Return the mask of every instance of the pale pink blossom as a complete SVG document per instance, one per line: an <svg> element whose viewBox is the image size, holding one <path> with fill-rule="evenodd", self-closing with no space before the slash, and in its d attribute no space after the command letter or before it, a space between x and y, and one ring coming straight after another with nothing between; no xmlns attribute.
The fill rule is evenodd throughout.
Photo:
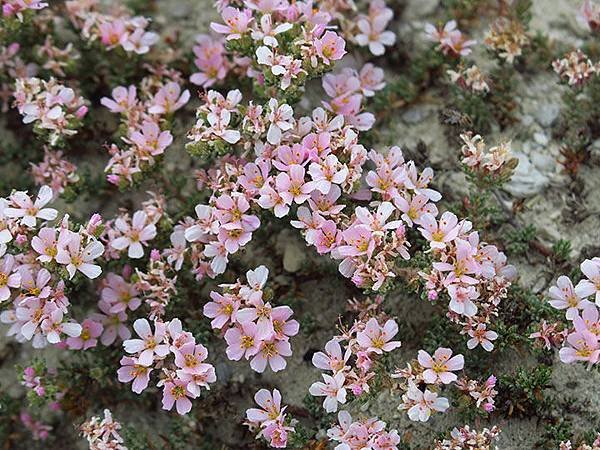
<svg viewBox="0 0 600 450"><path fill-rule="evenodd" d="M448 348L438 348L434 353L433 357L423 350L419 350L418 355L419 364L426 370L423 373L423 380L429 384L449 384L457 380L457 375L452 372L463 369L464 365L464 357L461 355L452 356L452 350Z"/></svg>
<svg viewBox="0 0 600 450"><path fill-rule="evenodd" d="M401 342L390 340L398 333L398 324L393 320L387 320L382 328L376 318L371 318L367 322L364 330L357 333L357 341L360 346L370 352L380 354L391 351L401 346Z"/></svg>
<svg viewBox="0 0 600 450"><path fill-rule="evenodd" d="M309 389L310 394L314 396L324 396L325 398L323 406L327 412L336 412L338 408L338 403L342 404L346 403L346 389L344 388L345 376L343 372L339 372L332 376L323 373L322 375L324 382L316 382L311 385Z"/></svg>

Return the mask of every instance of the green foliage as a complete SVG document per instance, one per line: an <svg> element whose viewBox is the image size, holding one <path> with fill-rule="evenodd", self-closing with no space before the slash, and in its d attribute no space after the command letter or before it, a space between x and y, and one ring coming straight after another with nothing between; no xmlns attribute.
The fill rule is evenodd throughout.
<svg viewBox="0 0 600 450"><path fill-rule="evenodd" d="M531 242L536 238L537 230L535 226L530 224L518 229L508 231L506 241L506 249L510 255L517 256L524 256L529 249Z"/></svg>
<svg viewBox="0 0 600 450"><path fill-rule="evenodd" d="M560 239L552 245L552 250L554 259L558 262L563 262L568 260L570 256L572 250L572 246L569 240Z"/></svg>
<svg viewBox="0 0 600 450"><path fill-rule="evenodd" d="M503 409L506 415L511 416L514 414L528 417L541 414L548 405L547 401L543 394L543 390L549 386L552 373L552 366L539 365L531 369L521 368L517 369L515 373L502 375L498 378L498 390L501 401L497 402Z"/></svg>

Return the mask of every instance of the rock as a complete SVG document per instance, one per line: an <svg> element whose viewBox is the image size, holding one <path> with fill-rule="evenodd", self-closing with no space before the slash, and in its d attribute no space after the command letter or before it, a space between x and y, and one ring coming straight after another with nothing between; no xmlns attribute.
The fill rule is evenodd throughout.
<svg viewBox="0 0 600 450"><path fill-rule="evenodd" d="M560 112L560 105L556 103L540 103L537 110L534 112L536 120L541 126L546 127L550 127L557 118Z"/></svg>
<svg viewBox="0 0 600 450"><path fill-rule="evenodd" d="M412 107L402 114L402 120L409 124L415 124L421 122L430 115L430 110L429 110L422 106L416 106Z"/></svg>
<svg viewBox="0 0 600 450"><path fill-rule="evenodd" d="M525 154L517 152L514 153L515 157L519 158L519 163L511 180L506 184L504 189L515 197L524 198L534 195L542 191L549 183L549 178L543 174L536 168Z"/></svg>
<svg viewBox="0 0 600 450"><path fill-rule="evenodd" d="M407 5L402 18L407 21L416 19L420 19L430 15L435 11L439 4L439 0L419 0L417 1L410 1Z"/></svg>
<svg viewBox="0 0 600 450"><path fill-rule="evenodd" d="M533 152L530 156L531 161L534 166L544 174L548 175L556 172L556 168L557 164L555 159L550 155L539 152Z"/></svg>
<svg viewBox="0 0 600 450"><path fill-rule="evenodd" d="M532 115L527 114L525 115L523 115L521 119L522 124L526 126L527 127L531 126L534 122L535 120Z"/></svg>
<svg viewBox="0 0 600 450"><path fill-rule="evenodd" d="M549 141L549 137L544 133L542 132L535 132L533 136L535 142L541 145L547 145Z"/></svg>
<svg viewBox="0 0 600 450"><path fill-rule="evenodd" d="M290 240L285 244L284 248L283 261L283 265L284 269L288 272L295 272L299 271L307 260L306 253L308 250L306 247L296 240Z"/></svg>

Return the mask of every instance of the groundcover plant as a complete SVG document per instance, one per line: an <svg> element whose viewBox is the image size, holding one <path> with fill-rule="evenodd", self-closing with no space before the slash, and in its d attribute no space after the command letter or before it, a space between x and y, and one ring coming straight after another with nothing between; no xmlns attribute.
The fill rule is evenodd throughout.
<svg viewBox="0 0 600 450"><path fill-rule="evenodd" d="M0 449L94 449L149 450L281 448L355 450L600 449L600 4L595 1L540 0L220 0L0 0L0 377Z"/></svg>

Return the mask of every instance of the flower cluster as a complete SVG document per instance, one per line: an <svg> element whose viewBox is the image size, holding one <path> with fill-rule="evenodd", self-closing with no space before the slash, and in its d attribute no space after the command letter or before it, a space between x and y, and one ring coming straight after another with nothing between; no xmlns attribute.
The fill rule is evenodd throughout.
<svg viewBox="0 0 600 450"><path fill-rule="evenodd" d="M429 300L436 300L442 292L450 298L448 316L450 320L463 326L461 334L467 334L470 338L467 343L468 348L472 349L480 345L488 352L494 348L493 341L497 339L497 333L488 329L488 325L496 314L499 303L507 294L507 289L516 275L515 267L506 264L506 256L494 246L480 241L478 232L472 230L472 223L467 220L460 221L452 212L445 212L438 221L432 214L425 214L421 222L420 232L429 243L434 261L430 272L418 272L424 280Z"/></svg>
<svg viewBox="0 0 600 450"><path fill-rule="evenodd" d="M52 78L48 81L34 77L29 78L17 78L14 95L15 99L15 104L23 118L24 123L34 123L34 131L39 134L52 146L59 144L62 139L77 134L77 130L81 127L83 117L87 114L88 108L84 99L76 94L74 90L59 83L56 79Z"/></svg>
<svg viewBox="0 0 600 450"><path fill-rule="evenodd" d="M297 320L289 320L294 311L288 306L279 306L273 307L270 302L265 301L264 287L268 276L268 270L264 265L259 267L246 273L247 284L238 283L227 285L220 285L224 290L223 295L213 291L209 294L212 300L204 306L204 315L212 319L211 326L215 329L221 330L228 345L226 352L228 359L238 361L243 357L248 361L251 357L250 366L253 370L263 373L268 364L274 373L286 368L285 357L293 355L289 338L296 335L300 329Z"/></svg>
<svg viewBox="0 0 600 450"><path fill-rule="evenodd" d="M573 86L578 87L583 85L590 79L600 73L600 63L595 64L579 49L567 53L564 58L553 61L552 66L561 79L567 82L569 86Z"/></svg>
<svg viewBox="0 0 600 450"><path fill-rule="evenodd" d="M456 383L457 388L469 399L475 402L475 407L483 410L488 413L492 412L495 408L495 398L498 393L495 388L497 380L494 375L491 375L482 383L476 380L472 380L467 378L461 378Z"/></svg>
<svg viewBox="0 0 600 450"><path fill-rule="evenodd" d="M61 409L60 401L64 396L65 392L58 387L55 382L56 370L47 368L44 364L38 361L34 361L32 365L23 368L20 378L20 382L27 390L27 396L32 404L41 404L36 400L41 400L43 404L47 404L50 410L56 411Z"/></svg>
<svg viewBox="0 0 600 450"><path fill-rule="evenodd" d="M486 78L477 65L473 65L467 68L461 65L455 70L448 70L447 73L449 75L450 81L461 88L479 95L489 93L490 88Z"/></svg>
<svg viewBox="0 0 600 450"><path fill-rule="evenodd" d="M450 20L443 26L440 25L437 27L429 23L425 24L425 29L426 35L429 40L438 44L437 49L450 56L455 57L467 56L472 52L472 48L476 43L476 41L468 39L463 34L457 27L457 22L454 20Z"/></svg>
<svg viewBox="0 0 600 450"><path fill-rule="evenodd" d="M113 419L111 411L105 408L103 420L96 416L94 416L89 420L81 425L80 430L82 434L88 442L90 450L103 450L107 449L118 450L127 450L122 437L120 436L119 431L122 427L121 424Z"/></svg>
<svg viewBox="0 0 600 450"><path fill-rule="evenodd" d="M323 78L323 88L325 92L331 99L323 104L327 111L336 115L342 115L346 123L361 131L369 130L373 125L375 121L374 115L369 112L361 112L361 107L366 98L374 96L376 91L382 90L385 86L383 70L368 63L361 68L360 72L350 68L346 68L337 74L326 74Z"/></svg>
<svg viewBox="0 0 600 450"><path fill-rule="evenodd" d="M196 126L190 131L188 148L195 154L225 151L232 143L247 149L254 148L257 158L252 162L228 159L226 167L227 177L218 171L208 175L213 196L239 192L244 212L254 203L265 209L271 209L276 217L284 217L295 209L298 220L291 220L292 226L301 229L307 243L316 247L319 254L328 254L341 261L340 272L353 280L357 286L377 290L395 275L393 268L396 257L410 258L405 233L405 223L412 227L424 213L438 214L434 202L442 196L428 187L434 173L429 167L420 174L412 161L405 162L400 149L394 146L384 158L374 150L368 153L358 142L357 129L368 129L372 114L355 115L356 107L349 111L351 118L340 114L331 118L323 108L316 108L310 116L295 120L291 106L271 99L265 107L252 104L242 108L240 91L230 91L226 98L214 91L209 91L204 105L198 109ZM362 94L347 94L363 90L372 92L381 86L376 69L368 65L358 74L347 70L324 80L327 91L336 96L327 106L342 112L331 104L360 103ZM343 214L342 191L361 199L369 199L373 194L385 201L373 203L370 207L356 207L353 213ZM229 238L231 234L225 227L217 228L212 208L202 207L197 216L205 221L203 234L219 234ZM242 221L234 227L235 249L250 240L252 227ZM377 169L367 173L366 182L370 189L356 192L368 157L375 163ZM231 252L226 248L218 251L226 257ZM234 122L242 130L233 128Z"/></svg>
<svg viewBox="0 0 600 450"><path fill-rule="evenodd" d="M354 40L359 46L368 46L370 52L376 56L382 56L385 52L385 46L391 46L395 44L396 38L394 32L385 30L393 17L393 13L392 9L387 7L384 0L371 0L369 4L368 15L359 14L356 20L357 31L352 32Z"/></svg>
<svg viewBox="0 0 600 450"><path fill-rule="evenodd" d="M559 352L561 361L568 364L580 361L585 362L590 366L597 364L600 360L600 314L598 308L600 304L600 258L596 258L583 260L580 266L581 271L585 277L574 286L572 282L568 277L563 275L558 278L556 286L552 286L549 291L549 303L553 308L565 311L566 320L570 322L569 327L562 332L564 339L555 339L557 332L551 333L543 330L539 332L540 336L549 345L556 346L563 345ZM536 338L538 334L531 336Z"/></svg>
<svg viewBox="0 0 600 450"><path fill-rule="evenodd" d="M473 134L472 132L467 132L460 135L461 140L465 143L461 146L462 162L467 173L478 186L498 185L508 180L511 176L518 163L518 159L512 156L511 144L510 141L500 143L499 145L487 148L482 136Z"/></svg>
<svg viewBox="0 0 600 450"><path fill-rule="evenodd" d="M290 419L285 412L287 406L281 406L281 393L275 388L272 393L265 389L261 389L255 393L254 400L260 408L251 408L246 411L246 415L247 421L244 423L254 432L259 430L256 436L256 440L262 438L268 441L270 446L274 448L286 448L290 434L295 432L294 423L294 419Z"/></svg>
<svg viewBox="0 0 600 450"><path fill-rule="evenodd" d="M82 38L90 42L100 41L107 50L120 48L129 53L144 54L148 52L152 46L158 42L159 38L158 34L146 30L150 22L147 18L139 16L132 17L126 9L121 8L118 15L105 14L99 11L99 2L95 0L87 1L71 0L66 2L66 7L69 19L75 28L81 31Z"/></svg>
<svg viewBox="0 0 600 450"><path fill-rule="evenodd" d="M15 79L34 77L38 71L38 66L33 63L26 64L19 55L21 46L17 41L6 46L0 46L0 111L4 113L8 111L13 95L15 88Z"/></svg>
<svg viewBox="0 0 600 450"><path fill-rule="evenodd" d="M122 149L113 143L108 150L111 157L105 169L108 181L121 187L130 185L141 178L143 172L155 165L173 141L173 137L170 130L170 119L173 113L181 108L189 101L190 95L188 89L182 92L180 84L181 78L179 72L169 71L163 77L155 73L142 81L139 96L137 88L132 85L128 87L119 86L112 90L112 98L104 97L100 102L113 113L120 114L122 125L121 130L125 130L121 138L123 142L127 145L126 149Z"/></svg>
<svg viewBox="0 0 600 450"><path fill-rule="evenodd" d="M34 420L32 416L26 411L22 411L19 416L21 423L31 434L33 440L37 441L41 440L42 441L46 440L49 436L50 431L52 431L53 427L38 420Z"/></svg>
<svg viewBox="0 0 600 450"><path fill-rule="evenodd" d="M428 421L433 412L445 412L449 407L449 401L444 397L439 396L439 390L443 387L456 382L458 377L454 372L464 368L464 357L460 355L452 356L452 350L448 348L439 348L431 355L423 350L419 350L418 359L404 369L398 369L391 377L405 379L400 388L406 392L402 397L403 401L398 408L402 410L407 410L408 416L411 420L424 422Z"/></svg>
<svg viewBox="0 0 600 450"><path fill-rule="evenodd" d="M474 430L467 425L460 428L454 428L450 434L450 439L437 440L432 450L498 450L494 443L499 438L500 430L496 425L490 429L486 428L480 431Z"/></svg>
<svg viewBox="0 0 600 450"><path fill-rule="evenodd" d="M191 75L190 80L192 83L205 88L211 87L216 83L222 82L227 76L231 70L233 70L238 66L242 66L242 61L238 59L237 65L231 62L227 55L223 38L216 38L203 34L196 36L196 45L192 48L195 56L194 62L198 71ZM249 75L245 73L242 75Z"/></svg>
<svg viewBox="0 0 600 450"><path fill-rule="evenodd" d="M284 0L276 2L247 2L242 10L229 5L220 10L224 23L212 23L211 28L217 33L226 35L225 39L229 48L235 50L232 55L235 63L245 65L251 60L256 72L247 74L254 77L259 85L283 91L289 90L294 91L303 84L306 78L312 78L328 69L333 62L340 59L346 52L344 39L327 27L333 16L319 6L315 8L312 1L288 3ZM228 69L229 61L224 55L222 42L202 38L201 47L214 52L194 50L197 57L196 64L202 71L194 75L192 81L205 87L217 80L223 79Z"/></svg>
<svg viewBox="0 0 600 450"><path fill-rule="evenodd" d="M55 76L62 77L66 76L65 70L73 66L74 62L75 61L80 58L80 54L74 49L73 43L69 43L62 49L54 45L54 41L51 35L48 35L43 45L39 46L36 53L43 63L41 68L51 71Z"/></svg>
<svg viewBox="0 0 600 450"><path fill-rule="evenodd" d="M327 435L331 441L340 442L335 448L341 450L367 449L378 450L397 450L401 439L397 430L386 431L386 423L376 418L370 418L354 421L351 416L347 411L340 411L338 414L338 420L339 424L334 426L327 430Z"/></svg>
<svg viewBox="0 0 600 450"><path fill-rule="evenodd" d="M211 364L204 362L208 356L208 350L201 344L197 344L194 337L190 332L183 330L181 321L177 318L167 322L154 321L154 331L148 320L142 318L135 321L133 327L139 337L132 339L125 340L123 344L125 351L133 356L125 356L120 360L121 367L117 372L119 381L126 383L132 382L132 391L139 394L147 388L152 370L162 370L162 376L156 385L163 388L162 407L166 410L170 410L175 406L177 411L180 415L187 414L192 408L191 400L199 396L202 388L210 389L209 384L216 381L215 369Z"/></svg>
<svg viewBox="0 0 600 450"><path fill-rule="evenodd" d="M55 196L56 195L62 194L67 186L79 182L79 177L76 172L77 167L63 157L63 152L58 150L53 150L46 148L44 150L44 159L37 164L31 164L31 169L34 181L38 186L46 185L50 186Z"/></svg>
<svg viewBox="0 0 600 450"><path fill-rule="evenodd" d="M318 352L313 355L312 361L314 366L332 374L323 374L323 382L316 382L311 385L309 391L311 395L324 397L323 406L327 412L335 412L338 408L338 403L345 404L347 400L347 392L350 391L356 398L370 391L369 381L375 377L376 361L384 352L389 352L401 346L401 342L392 340L398 331L398 324L390 318L384 322L373 317L367 320L363 319L356 321L350 329L344 331L342 335L334 337L325 346L325 352ZM344 342L345 350L340 344Z"/></svg>
<svg viewBox="0 0 600 450"><path fill-rule="evenodd" d="M36 198L32 199L26 192L16 191L7 199L0 199L0 286L0 302L11 301L12 305L3 311L0 317L2 322L12 324L7 335L15 335L18 341L33 340L34 347L38 348L61 342L63 335L78 337L82 332L82 325L69 319L69 300L65 293L65 281L73 279L78 271L90 279L98 278L102 269L94 262L104 253L104 246L96 239L101 223L100 217L95 215L86 226L81 226L78 231L73 231L67 215L58 226L50 227L47 222L56 219L58 214L55 209L45 207L52 199L53 194L50 187L42 186ZM9 242L12 254L6 251Z"/></svg>
<svg viewBox="0 0 600 450"><path fill-rule="evenodd" d="M43 9L48 7L48 3L41 0L4 0L2 3L2 15L5 17L10 17L16 15L20 21L23 21L23 13L30 10L34 11Z"/></svg>
<svg viewBox="0 0 600 450"><path fill-rule="evenodd" d="M512 64L516 58L522 55L522 51L525 46L529 45L530 39L527 35L520 21L506 18L500 18L492 24L484 40L484 44L498 55L499 58L510 64Z"/></svg>

